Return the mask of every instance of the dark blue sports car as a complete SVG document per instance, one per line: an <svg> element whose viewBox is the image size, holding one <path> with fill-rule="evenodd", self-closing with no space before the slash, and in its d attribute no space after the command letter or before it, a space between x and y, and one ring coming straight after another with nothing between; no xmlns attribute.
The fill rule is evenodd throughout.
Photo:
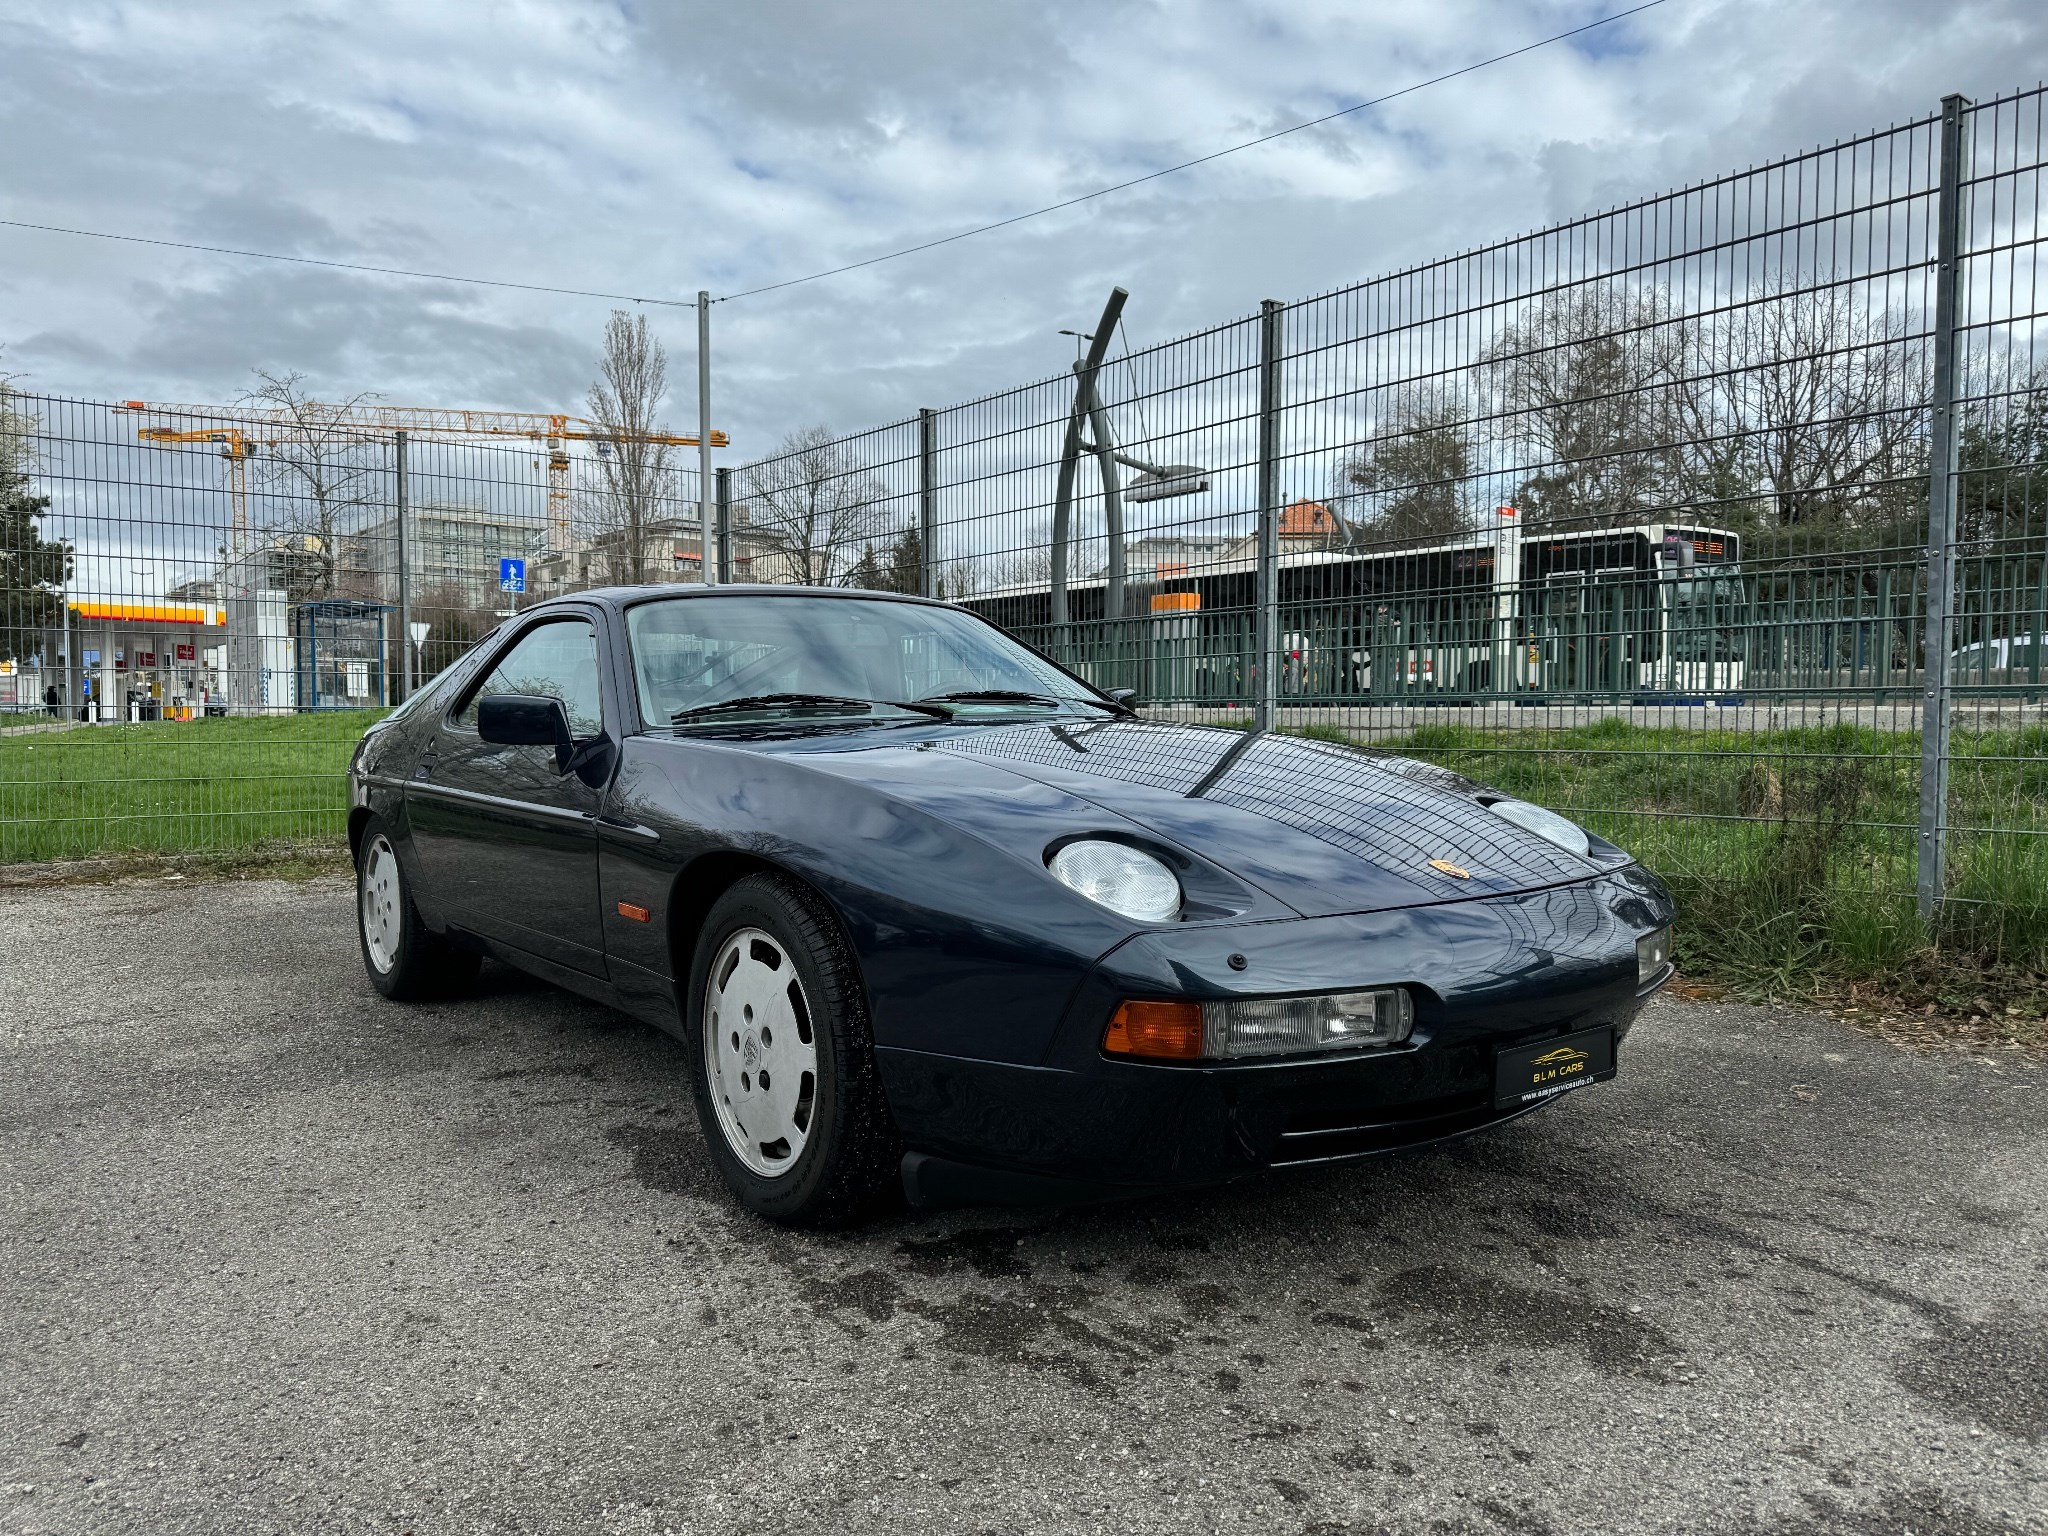
<svg viewBox="0 0 2048 1536"><path fill-rule="evenodd" d="M873 593L796 588L641 588L586 593L520 613L363 738L351 767L351 835L366 969L385 997L414 998L460 985L486 954L655 1023L683 1040L710 1153L738 1198L761 1215L806 1224L849 1219L899 1185L915 1203L1084 1198L1220 1181L1259 1169L1359 1158L1482 1129L1611 1075L1632 1017L1669 974L1670 895L1623 851L1559 816L1417 761L1280 735L1150 722L975 615L943 603Z"/></svg>

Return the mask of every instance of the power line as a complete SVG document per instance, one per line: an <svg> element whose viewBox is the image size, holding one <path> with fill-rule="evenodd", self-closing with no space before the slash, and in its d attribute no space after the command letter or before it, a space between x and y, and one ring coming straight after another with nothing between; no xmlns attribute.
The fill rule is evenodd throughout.
<svg viewBox="0 0 2048 1536"><path fill-rule="evenodd" d="M1309 129L1486 68L1661 6L1668 0L1645 0L1632 7L1396 90L1384 95L1170 166L1029 211L906 248L806 275L722 296L714 302L738 300L880 264L984 234L1150 182Z"/></svg>
<svg viewBox="0 0 2048 1536"><path fill-rule="evenodd" d="M1159 170L951 235L818 272L725 295L714 302L728 302L815 281L941 247L1126 190L1366 110L1661 6L1669 0L1645 0L1638 5L1359 103ZM694 299L672 299L406 269L0 218L0 226L111 241L372 274L564 296L594 298L641 305L694 308Z"/></svg>
<svg viewBox="0 0 2048 1536"><path fill-rule="evenodd" d="M211 245L58 226L0 218L1 226L113 241L384 275L566 296L597 298L646 305L693 308L696 300L675 300L396 268Z"/></svg>
<svg viewBox="0 0 2048 1536"><path fill-rule="evenodd" d="M1131 356L1131 347L1121 311L1117 315L1117 331L1123 347L1122 357L1131 386L1132 403L1136 406L1142 438L1149 446L1151 441L1140 384Z"/></svg>

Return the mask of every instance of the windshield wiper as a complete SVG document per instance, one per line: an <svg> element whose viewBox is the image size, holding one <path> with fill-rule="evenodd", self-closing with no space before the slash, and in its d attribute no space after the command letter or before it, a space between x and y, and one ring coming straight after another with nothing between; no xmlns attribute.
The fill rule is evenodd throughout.
<svg viewBox="0 0 2048 1536"><path fill-rule="evenodd" d="M670 724L727 713L775 710L822 714L867 713L877 705L905 710L939 719L951 719L952 711L924 702L904 702L807 693L788 693L784 692L742 696L695 706L671 713Z"/></svg>
<svg viewBox="0 0 2048 1536"><path fill-rule="evenodd" d="M1135 712L1126 705L1113 700L1083 696L1054 696L1019 690L990 689L986 690L966 690L927 696L920 703L971 703L1016 704L1056 709L1069 704L1086 705L1110 711L1118 715L1135 717Z"/></svg>
<svg viewBox="0 0 2048 1536"><path fill-rule="evenodd" d="M985 690L964 690L927 696L918 702L926 704L963 703L1027 704L1057 709L1063 701L1053 696L1018 690L989 689Z"/></svg>
<svg viewBox="0 0 2048 1536"><path fill-rule="evenodd" d="M1110 711L1117 716L1139 719L1138 712L1127 703L1113 699L1076 696L1065 700L1064 702L1082 704Z"/></svg>

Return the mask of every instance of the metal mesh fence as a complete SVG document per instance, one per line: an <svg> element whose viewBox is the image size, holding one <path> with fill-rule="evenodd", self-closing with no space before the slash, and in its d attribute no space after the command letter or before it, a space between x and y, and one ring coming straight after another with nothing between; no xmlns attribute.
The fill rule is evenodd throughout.
<svg viewBox="0 0 2048 1536"><path fill-rule="evenodd" d="M2039 954L2047 921L2048 360L2040 345L2042 97L2040 88L1928 117L1133 350L1112 317L1071 372L841 437L817 429L717 476L712 556L719 579L919 590L968 604L1106 687L1133 688L1155 717L1325 737L1421 757L1575 814L1676 881L1718 932L1881 953L1910 941L1933 912L1983 948ZM52 499L39 536L74 546L69 577L9 583L12 704L64 718L0 749L5 857L334 834L342 794L332 739L458 654L511 607L497 562L524 559L528 599L605 583L702 579L695 475L680 458L646 475L594 443L457 430L309 435L249 416L195 417L14 396L10 439L26 492ZM247 735L204 760L142 755L116 775L99 734L50 731L85 711L135 732L186 712Z"/></svg>
<svg viewBox="0 0 2048 1536"><path fill-rule="evenodd" d="M1644 854L1723 932L1785 956L1822 943L1873 958L1913 943L1939 903L1951 934L1996 952L2037 954L2048 895L2041 719L2048 612L2048 381L2039 344L2041 91L2033 90L1894 127L1150 346L1098 348L1073 371L888 428L923 433L918 523L900 490L892 526L927 550L926 589L973 606L1105 686L1134 688L1153 716L1322 736L1423 757L1566 810Z"/></svg>
<svg viewBox="0 0 2048 1536"><path fill-rule="evenodd" d="M364 727L522 606L565 591L620 582L701 580L703 549L695 470L663 456L621 467L610 444L436 420L456 413L421 413L415 430L370 431L312 407L300 413L97 403L8 392L1 400L0 503L6 508L0 571L0 861L138 850L224 850L335 840L346 807L342 769Z"/></svg>

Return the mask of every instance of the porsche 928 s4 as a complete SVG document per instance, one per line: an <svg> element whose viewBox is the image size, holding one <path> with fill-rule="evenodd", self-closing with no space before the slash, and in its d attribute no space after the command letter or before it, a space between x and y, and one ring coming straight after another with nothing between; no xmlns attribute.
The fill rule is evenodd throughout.
<svg viewBox="0 0 2048 1536"><path fill-rule="evenodd" d="M1628 853L1561 816L1419 761L1289 735L1150 720L967 610L937 601L844 589L689 586L602 590L540 604L509 621L364 736L350 769L362 958L377 991L401 1000L457 989L487 955L651 1022L679 1037L711 1158L739 1201L769 1218L811 1224L848 1219L899 1187L915 1203L1096 1198L1224 1181L1261 1169L1359 1159L1488 1128L1616 1073L1632 1018L1670 974L1671 896Z"/></svg>

